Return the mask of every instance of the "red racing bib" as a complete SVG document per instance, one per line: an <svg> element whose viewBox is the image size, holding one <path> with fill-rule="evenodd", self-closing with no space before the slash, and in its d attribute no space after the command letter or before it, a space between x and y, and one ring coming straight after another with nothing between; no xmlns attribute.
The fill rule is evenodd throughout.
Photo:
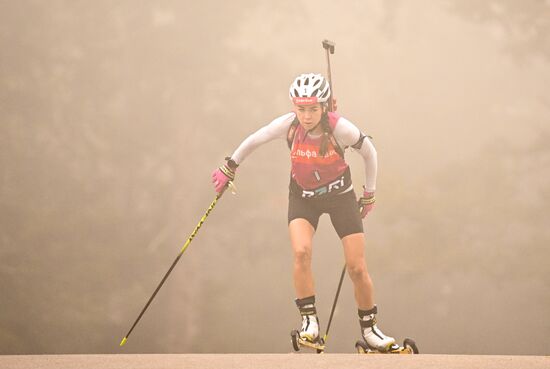
<svg viewBox="0 0 550 369"><path fill-rule="evenodd" d="M341 178L348 166L343 157L338 153L333 144L329 140L327 153L323 156L319 154L320 147L322 139L322 135L315 137L308 135L302 126L298 124L296 131L291 151L291 162L292 166L291 173L292 178L303 190L313 190L327 185ZM330 128L333 132L338 122L339 116L329 111L328 115Z"/></svg>

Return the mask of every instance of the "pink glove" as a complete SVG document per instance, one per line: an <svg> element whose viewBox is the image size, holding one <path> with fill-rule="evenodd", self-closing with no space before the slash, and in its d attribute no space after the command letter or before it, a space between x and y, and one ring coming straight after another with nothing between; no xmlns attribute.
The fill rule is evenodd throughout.
<svg viewBox="0 0 550 369"><path fill-rule="evenodd" d="M360 212L363 219L366 217L369 212L373 210L374 206L375 200L374 192L369 192L365 190L364 189L363 197L360 198L358 202Z"/></svg>
<svg viewBox="0 0 550 369"><path fill-rule="evenodd" d="M227 186L229 181L233 181L235 177L235 173L238 165L232 160L230 158L227 163L215 170L212 174L212 182L214 185L216 192L219 193L223 192Z"/></svg>

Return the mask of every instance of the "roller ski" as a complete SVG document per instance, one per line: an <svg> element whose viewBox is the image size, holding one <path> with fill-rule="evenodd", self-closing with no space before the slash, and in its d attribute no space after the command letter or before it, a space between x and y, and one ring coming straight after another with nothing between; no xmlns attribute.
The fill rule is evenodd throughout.
<svg viewBox="0 0 550 369"><path fill-rule="evenodd" d="M300 330L291 330L291 340L294 351L298 352L302 348L306 348L316 350L317 353L323 353L325 349L324 339L319 336L319 321L315 306L315 297L311 296L303 299L297 299L295 300L302 318L302 325Z"/></svg>
<svg viewBox="0 0 550 369"><path fill-rule="evenodd" d="M408 338L404 340L403 346L398 345L394 338L387 336L377 327L377 323L375 315L377 314L377 308L375 305L374 308L369 310L359 310L359 320L363 339L356 342L355 346L358 353L361 354L418 354L419 352L414 340Z"/></svg>
<svg viewBox="0 0 550 369"><path fill-rule="evenodd" d="M406 338L404 341L403 346L399 346L399 345L395 343L388 347L386 351L380 351L376 349L371 349L366 342L367 341L361 340L357 341L355 345L358 354L418 354L419 352L415 342L411 338Z"/></svg>
<svg viewBox="0 0 550 369"><path fill-rule="evenodd" d="M294 351L298 352L303 348L307 348L315 350L318 353L324 353L325 347L323 339L319 338L315 341L311 341L310 339L300 336L300 331L294 329L291 333L291 339Z"/></svg>

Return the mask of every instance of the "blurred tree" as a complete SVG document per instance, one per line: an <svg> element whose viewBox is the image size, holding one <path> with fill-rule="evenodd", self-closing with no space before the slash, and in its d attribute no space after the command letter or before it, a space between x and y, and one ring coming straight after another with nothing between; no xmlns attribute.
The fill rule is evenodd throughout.
<svg viewBox="0 0 550 369"><path fill-rule="evenodd" d="M471 0L447 0L450 11L470 21L492 25L496 36L506 45L506 50L517 59L522 60L528 57L537 56L550 61L550 2L543 0L528 0L524 1L502 0L479 1Z"/></svg>

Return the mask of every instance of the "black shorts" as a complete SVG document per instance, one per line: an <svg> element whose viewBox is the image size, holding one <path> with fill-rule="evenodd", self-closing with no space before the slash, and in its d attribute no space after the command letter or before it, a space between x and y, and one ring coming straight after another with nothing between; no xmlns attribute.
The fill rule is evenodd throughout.
<svg viewBox="0 0 550 369"><path fill-rule="evenodd" d="M288 223L295 219L300 218L306 219L313 227L316 231L320 216L325 213L329 214L331 221L338 235L341 239L348 235L358 233L363 233L363 225L355 193L352 189L345 193L332 196L317 198L303 198L289 193L288 219Z"/></svg>

